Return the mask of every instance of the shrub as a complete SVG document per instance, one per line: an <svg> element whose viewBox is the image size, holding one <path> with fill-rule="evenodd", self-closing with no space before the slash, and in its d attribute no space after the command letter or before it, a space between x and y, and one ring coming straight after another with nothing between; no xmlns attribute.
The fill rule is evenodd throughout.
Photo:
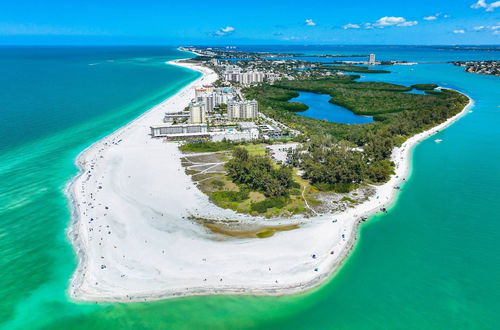
<svg viewBox="0 0 500 330"><path fill-rule="evenodd" d="M225 185L223 181L217 179L215 181L214 179L211 183L214 187L221 188L225 186L223 185Z"/></svg>
<svg viewBox="0 0 500 330"><path fill-rule="evenodd" d="M252 211L255 211L259 213L264 213L270 208L276 207L277 208L285 207L287 200L285 197L277 197L275 198L269 198L263 201L255 203L252 203L251 207Z"/></svg>
<svg viewBox="0 0 500 330"><path fill-rule="evenodd" d="M249 198L249 194L248 190L243 190L239 191L217 191L213 193L212 194L212 199L217 202L241 202Z"/></svg>

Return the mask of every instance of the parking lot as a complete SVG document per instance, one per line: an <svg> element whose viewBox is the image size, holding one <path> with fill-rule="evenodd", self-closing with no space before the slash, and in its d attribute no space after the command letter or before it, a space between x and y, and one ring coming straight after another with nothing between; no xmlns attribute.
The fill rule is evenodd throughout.
<svg viewBox="0 0 500 330"><path fill-rule="evenodd" d="M299 144L299 143L294 142L292 143L267 145L266 148L268 150L271 157L275 162L282 161L280 162L285 163L287 159L287 154L289 150L293 150L297 148Z"/></svg>

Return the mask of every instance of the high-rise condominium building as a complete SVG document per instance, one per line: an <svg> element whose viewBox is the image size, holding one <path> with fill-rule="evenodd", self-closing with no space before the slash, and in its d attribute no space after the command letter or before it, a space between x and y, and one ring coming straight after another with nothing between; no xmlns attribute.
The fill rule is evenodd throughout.
<svg viewBox="0 0 500 330"><path fill-rule="evenodd" d="M258 103L255 99L250 101L239 101L241 102L233 101L228 103L228 118L232 120L233 119L252 119L257 118L258 114Z"/></svg>
<svg viewBox="0 0 500 330"><path fill-rule="evenodd" d="M198 124L205 123L206 121L206 106L204 103L200 102L190 103L189 110L190 115L189 118L189 123L192 124Z"/></svg>

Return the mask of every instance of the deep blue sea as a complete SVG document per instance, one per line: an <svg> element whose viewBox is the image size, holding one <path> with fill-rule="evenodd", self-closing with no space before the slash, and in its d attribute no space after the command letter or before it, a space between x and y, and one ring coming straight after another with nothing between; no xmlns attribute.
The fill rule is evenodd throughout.
<svg viewBox="0 0 500 330"><path fill-rule="evenodd" d="M373 216L361 226L359 239L354 250L338 273L321 287L305 294L281 297L245 297L223 296L183 298L151 303L117 304L76 303L67 297L66 289L77 262L65 233L70 221L70 213L64 194L65 185L77 172L73 162L78 153L93 142L120 127L197 77L198 73L164 64L167 60L187 56L171 47L0 47L0 298L0 329L249 329L498 329L500 322L500 166L500 78L466 73L460 68L446 62L452 60L500 59L499 49L465 49L442 47L370 46L246 46L248 50L286 52L301 52L306 55L375 53L378 60L403 60L421 63L413 66L390 66L390 74L365 76L362 80L379 80L408 85L419 83L434 83L466 93L476 101L473 110L450 127L418 145L413 152L411 176L404 185L396 203L387 214ZM443 139L442 143L433 143L435 138Z"/></svg>

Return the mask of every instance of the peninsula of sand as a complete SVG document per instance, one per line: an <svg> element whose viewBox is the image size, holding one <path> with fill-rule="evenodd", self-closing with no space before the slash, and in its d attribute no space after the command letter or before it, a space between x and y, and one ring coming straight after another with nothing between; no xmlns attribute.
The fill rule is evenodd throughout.
<svg viewBox="0 0 500 330"><path fill-rule="evenodd" d="M183 66L200 72L201 76L176 94L151 109L135 120L84 150L75 161L81 172L67 185L67 193L72 209L72 220L68 233L78 257L78 265L69 287L70 296L78 300L95 301L147 301L181 296L219 294L254 294L277 295L304 291L323 282L337 269L351 249L355 240L357 225L361 218L378 212L392 203L397 192L394 186L400 186L409 173L411 149L414 145L457 120L472 104L472 100L463 111L439 126L410 138L400 147L393 150L392 159L396 164L396 172L386 184L375 187L376 193L367 201L342 213L319 214L309 218L298 216L290 218L267 219L241 214L215 206L194 184L181 165L181 154L176 143L150 138L150 126L161 123L165 112L176 112L182 110L194 96L194 88L214 82L218 78L211 69L173 60L172 65ZM230 237L212 232L194 220L193 217L237 221L255 226L298 224L298 229L279 232L265 239Z"/></svg>

